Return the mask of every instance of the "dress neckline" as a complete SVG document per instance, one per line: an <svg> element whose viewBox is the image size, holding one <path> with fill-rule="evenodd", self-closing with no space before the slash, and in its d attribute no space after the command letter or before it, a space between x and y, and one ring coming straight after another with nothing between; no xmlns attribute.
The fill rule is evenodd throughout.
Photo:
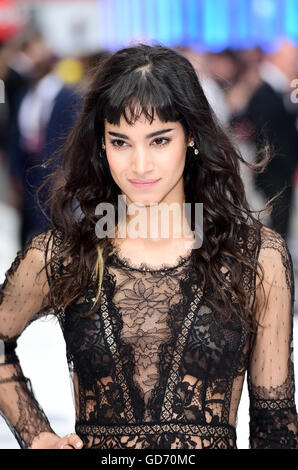
<svg viewBox="0 0 298 470"><path fill-rule="evenodd" d="M190 248L184 255L180 255L176 260L175 264L171 265L168 263L162 263L162 265L158 267L155 267L143 261L140 265L136 265L128 258L123 256L120 252L120 247L114 248L113 253L111 257L114 261L127 269L142 272L149 272L154 273L171 271L176 269L183 265L189 260L191 259L194 252L194 248Z"/></svg>

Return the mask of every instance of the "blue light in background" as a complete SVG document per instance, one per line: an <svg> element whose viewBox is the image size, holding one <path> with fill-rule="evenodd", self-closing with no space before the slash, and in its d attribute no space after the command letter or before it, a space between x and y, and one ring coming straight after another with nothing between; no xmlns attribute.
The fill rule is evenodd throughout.
<svg viewBox="0 0 298 470"><path fill-rule="evenodd" d="M171 45L174 45L182 41L183 37L183 31L185 27L183 24L182 20L183 16L182 11L184 8L185 1L181 0L172 0L171 3L171 16L172 32L172 36L170 39Z"/></svg>
<svg viewBox="0 0 298 470"><path fill-rule="evenodd" d="M142 13L141 2L138 0L130 0L129 3L130 3L129 8L129 12L131 16L131 21L132 27L130 33L133 38L139 39L141 35L142 31ZM127 11L128 9L128 4L127 6Z"/></svg>
<svg viewBox="0 0 298 470"><path fill-rule="evenodd" d="M198 0L190 0L184 3L184 7L185 11L184 15L185 23L187 26L185 33L185 40L189 43L195 42L202 37L203 30L200 27L200 23L199 18L200 16L198 8ZM201 4L201 0L200 1Z"/></svg>
<svg viewBox="0 0 298 470"><path fill-rule="evenodd" d="M269 41L274 37L274 32L276 31L275 24L276 17L277 11L277 4L276 0L252 0L251 4L252 10L252 16L255 21L251 21L251 25L252 39L255 41L261 40L264 44Z"/></svg>
<svg viewBox="0 0 298 470"><path fill-rule="evenodd" d="M245 46L249 32L248 18L249 12L249 5L247 0L230 0L229 5L229 13L231 20L232 27L230 27L229 36L229 41L231 45L241 45Z"/></svg>
<svg viewBox="0 0 298 470"><path fill-rule="evenodd" d="M289 36L293 39L298 39L298 13L297 0L287 0L285 3L285 28Z"/></svg>
<svg viewBox="0 0 298 470"><path fill-rule="evenodd" d="M150 41L158 38L157 21L157 13L156 13L158 8L157 4L157 0L143 0L142 3L144 19L146 35L146 36L149 42Z"/></svg>
<svg viewBox="0 0 298 470"><path fill-rule="evenodd" d="M123 45L126 41L125 28L125 24L124 20L125 20L121 14L122 13L121 2L118 0L116 0L114 4L114 22L115 46L120 48L122 43Z"/></svg>
<svg viewBox="0 0 298 470"><path fill-rule="evenodd" d="M171 19L170 14L171 16L171 6L172 0L163 0L162 2L158 1L157 4L157 12L156 17L157 31L157 35L160 41L163 45L163 43L168 44L171 40L172 34Z"/></svg>
<svg viewBox="0 0 298 470"><path fill-rule="evenodd" d="M228 42L229 22L229 9L228 0L204 0L204 6L203 10L205 31L204 38L206 45L210 46L219 47L226 46Z"/></svg>
<svg viewBox="0 0 298 470"><path fill-rule="evenodd" d="M99 36L101 45L113 49L125 46L137 42L159 43L170 46L181 44L187 46L216 51L221 50L226 47L252 47L258 44L264 47L282 34L298 41L298 0L98 0L100 8Z"/></svg>
<svg viewBox="0 0 298 470"><path fill-rule="evenodd" d="M276 23L276 35L280 36L283 32L285 23L285 4L284 0L276 0L277 2L277 6ZM274 35L275 33L275 32L273 33Z"/></svg>

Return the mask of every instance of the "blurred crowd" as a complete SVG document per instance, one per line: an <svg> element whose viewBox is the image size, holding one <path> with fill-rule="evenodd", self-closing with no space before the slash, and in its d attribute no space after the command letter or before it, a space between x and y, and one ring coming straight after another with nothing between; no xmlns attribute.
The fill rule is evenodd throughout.
<svg viewBox="0 0 298 470"><path fill-rule="evenodd" d="M83 99L93 72L101 61L110 55L109 51L100 49L95 53L78 57L56 57L41 34L36 31L29 31L0 44L0 79L4 82L5 100L0 105L0 203L15 208L20 216L19 244L23 246L30 237L48 226L47 213L41 211L36 200L36 189L62 157L57 155L57 160L50 158L58 151L81 108ZM259 47L248 49L226 49L218 53L210 52L201 53L187 47L177 45L176 49L188 58L196 70L206 95L219 120L231 135L246 160L257 161L261 151L268 142L275 152L264 173L254 174L242 167L243 176L247 185L248 198L253 202L254 195L259 194L265 202L281 191L280 197L273 205L273 211L266 223L287 239L289 235L294 202L294 190L298 183L298 86L295 94L295 80L298 76L298 46L287 39L281 39L266 53ZM39 196L42 204L47 199L46 186Z"/></svg>
<svg viewBox="0 0 298 470"><path fill-rule="evenodd" d="M82 106L82 100L87 87L93 66L110 53L103 50L89 56L70 58L57 57L49 47L43 36L37 31L29 31L8 42L0 43L0 79L4 81L5 95L5 102L0 105L0 178L1 182L0 201L16 209L20 216L19 245L23 246L29 238L49 226L47 200L49 187L46 185L39 193L38 202L36 195L37 188L62 161L58 153Z"/></svg>

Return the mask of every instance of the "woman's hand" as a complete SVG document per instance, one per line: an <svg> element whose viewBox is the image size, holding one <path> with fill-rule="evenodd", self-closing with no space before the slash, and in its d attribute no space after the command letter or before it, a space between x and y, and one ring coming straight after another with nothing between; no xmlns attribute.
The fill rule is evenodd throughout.
<svg viewBox="0 0 298 470"><path fill-rule="evenodd" d="M61 438L57 434L47 432L43 432L36 436L33 440L31 445L28 449L81 449L83 446L83 442L76 433L72 433L67 435Z"/></svg>

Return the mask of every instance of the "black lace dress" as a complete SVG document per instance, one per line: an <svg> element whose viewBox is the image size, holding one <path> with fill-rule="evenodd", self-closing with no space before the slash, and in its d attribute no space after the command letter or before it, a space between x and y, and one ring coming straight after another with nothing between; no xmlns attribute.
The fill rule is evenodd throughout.
<svg viewBox="0 0 298 470"><path fill-rule="evenodd" d="M76 302L65 309L60 309L59 320L66 343L67 359L72 380L76 409L75 431L84 441L84 448L189 449L237 448L236 437L237 413L246 371L249 397L250 448L298 448L293 358L293 319L294 285L292 260L286 244L282 237L274 231L264 227L259 231L251 230L249 246L244 247L254 260L260 259L265 271L265 289L269 299L260 316L264 329L259 329L257 335L247 334L239 320L235 319L222 323L219 316L204 300L201 289L200 278L193 264L193 251L177 260L175 266L163 265L158 269L146 264L136 266L116 252L109 259L104 272L102 305L99 310L90 318L82 318L80 314L89 310L95 295L94 285ZM35 436L44 431L54 432L41 407L34 397L30 380L24 377L15 349L17 339L28 324L51 310L44 300L54 275L58 276L60 267L56 264L38 274L50 250L58 250L62 235L53 230L34 237L18 255L8 272L0 293L0 335L3 353L0 362L0 411L16 438L21 448L29 448ZM248 272L243 278L243 285L248 289L256 280Z"/></svg>

